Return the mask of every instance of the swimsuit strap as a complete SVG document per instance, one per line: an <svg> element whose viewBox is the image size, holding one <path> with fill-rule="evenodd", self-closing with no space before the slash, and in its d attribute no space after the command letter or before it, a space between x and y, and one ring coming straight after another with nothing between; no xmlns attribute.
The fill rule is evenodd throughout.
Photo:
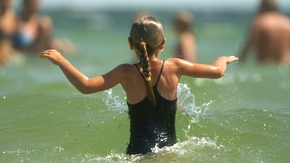
<svg viewBox="0 0 290 163"><path fill-rule="evenodd" d="M166 60L163 60L161 69L160 70L160 71L157 81L155 85L157 85L159 81L160 77L162 73L165 61ZM144 80L145 81L146 81L139 68L138 68L137 64L134 64L140 74Z"/></svg>
<svg viewBox="0 0 290 163"><path fill-rule="evenodd" d="M165 61L166 60L163 60L161 69L160 70L159 77L158 75L157 81L155 85L157 86L158 83L163 70L164 65Z"/></svg>
<svg viewBox="0 0 290 163"><path fill-rule="evenodd" d="M134 64L140 74L144 80L145 81L146 81L140 70L137 65L138 64Z"/></svg>

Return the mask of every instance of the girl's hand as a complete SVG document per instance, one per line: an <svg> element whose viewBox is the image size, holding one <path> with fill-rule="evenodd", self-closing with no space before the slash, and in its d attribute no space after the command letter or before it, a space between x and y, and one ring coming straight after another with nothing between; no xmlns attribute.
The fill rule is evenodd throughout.
<svg viewBox="0 0 290 163"><path fill-rule="evenodd" d="M228 56L226 60L227 64L231 63L231 62L239 60L238 59L238 58L234 56Z"/></svg>
<svg viewBox="0 0 290 163"><path fill-rule="evenodd" d="M50 61L56 65L60 65L59 64L63 58L63 57L57 50L53 49L51 49L43 51L41 55L39 56L41 59L46 58L50 60Z"/></svg>

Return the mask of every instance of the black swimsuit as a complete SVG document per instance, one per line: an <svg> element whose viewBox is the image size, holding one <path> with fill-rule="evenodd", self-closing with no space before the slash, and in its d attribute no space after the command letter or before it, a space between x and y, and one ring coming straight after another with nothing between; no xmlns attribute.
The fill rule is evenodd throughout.
<svg viewBox="0 0 290 163"><path fill-rule="evenodd" d="M173 100L168 100L161 96L157 89L158 82L162 72L164 64L164 60L156 84L153 88L156 100L156 106L153 106L150 100L146 97L138 103L132 105L127 102L129 110L130 124L130 142L127 148L127 154L145 154L152 151L152 147L153 149L156 145L159 149L165 146L171 146L177 142L176 136L175 125L175 116L177 108L177 99ZM136 65L135 65L143 78L145 82L145 80L142 74Z"/></svg>

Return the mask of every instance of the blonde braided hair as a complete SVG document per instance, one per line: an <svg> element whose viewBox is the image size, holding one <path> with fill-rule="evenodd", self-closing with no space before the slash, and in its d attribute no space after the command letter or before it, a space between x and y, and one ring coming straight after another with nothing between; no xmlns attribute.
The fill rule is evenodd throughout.
<svg viewBox="0 0 290 163"><path fill-rule="evenodd" d="M135 47L140 53L140 63L142 64L143 74L145 78L147 91L147 96L149 100L154 104L152 105L156 105L156 101L155 97L151 83L151 76L150 63L149 58L153 53L160 46L164 39L164 33L162 25L158 20L151 16L145 16L138 18L133 24L130 33L130 38Z"/></svg>

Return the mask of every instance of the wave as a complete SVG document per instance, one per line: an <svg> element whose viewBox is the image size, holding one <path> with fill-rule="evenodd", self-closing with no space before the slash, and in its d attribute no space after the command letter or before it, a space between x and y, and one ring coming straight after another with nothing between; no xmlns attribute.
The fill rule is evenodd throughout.
<svg viewBox="0 0 290 163"><path fill-rule="evenodd" d="M0 145L1 157L4 162L278 162L286 162L290 159L287 152L290 148L288 135L289 125L289 108L277 108L272 109L258 108L227 108L219 109L215 108L215 101L208 101L200 105L196 103L194 95L185 83L179 86L179 109L177 113L176 123L178 143L173 146L160 149L155 148L153 153L149 155L128 157L125 153L126 146L129 136L129 123L123 92L109 90L100 97L95 95L77 95L42 93L15 93L4 95L0 98L1 108L0 123L1 147Z"/></svg>

